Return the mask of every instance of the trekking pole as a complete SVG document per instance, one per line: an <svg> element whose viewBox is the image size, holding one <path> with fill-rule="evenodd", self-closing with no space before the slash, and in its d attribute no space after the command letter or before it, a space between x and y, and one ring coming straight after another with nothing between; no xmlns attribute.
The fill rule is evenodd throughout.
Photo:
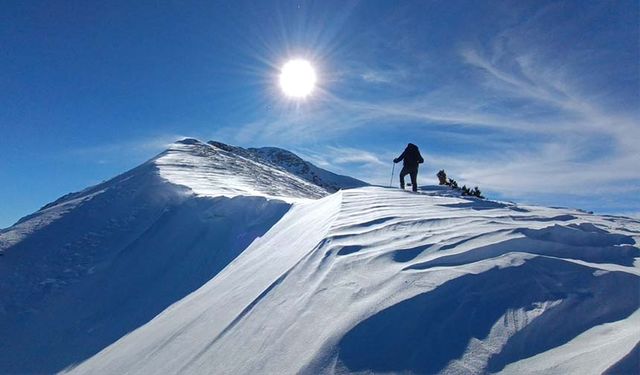
<svg viewBox="0 0 640 375"><path fill-rule="evenodd" d="M389 187L392 187L392 181L394 173L395 165L395 163L393 163L392 171L390 181Z"/></svg>

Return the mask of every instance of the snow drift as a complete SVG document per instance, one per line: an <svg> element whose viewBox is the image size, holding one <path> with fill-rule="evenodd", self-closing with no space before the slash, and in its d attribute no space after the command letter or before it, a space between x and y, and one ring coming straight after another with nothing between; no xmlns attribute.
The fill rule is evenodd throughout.
<svg viewBox="0 0 640 375"><path fill-rule="evenodd" d="M211 279L255 239L262 235L286 213L292 202L327 196L328 191L303 179L266 160L245 157L193 139L185 139L174 144L166 151L141 166L102 184L65 196L0 232L0 289L0 369L0 373L51 373L88 358L124 335L142 325L169 306L195 290Z"/></svg>
<svg viewBox="0 0 640 375"><path fill-rule="evenodd" d="M420 195L386 188L364 188L342 191L317 201L297 204L265 235L256 241L212 280L141 327L77 367L70 373L266 373L270 374L370 372L423 373L549 372L562 373L601 373L614 366L634 366L632 353L640 340L640 271L637 266L640 250L635 246L640 228L639 222L628 219L596 216L575 210L524 206L456 197L434 186Z"/></svg>
<svg viewBox="0 0 640 375"><path fill-rule="evenodd" d="M637 370L640 344L640 248L640 221L625 218L593 215L578 210L527 206L462 197L443 187L424 187L419 195L390 188L366 187L330 192L362 183L312 168L280 149L249 149L185 139L145 164L103 184L64 197L0 233L0 331L0 372L145 373L313 374L318 373L617 373Z"/></svg>

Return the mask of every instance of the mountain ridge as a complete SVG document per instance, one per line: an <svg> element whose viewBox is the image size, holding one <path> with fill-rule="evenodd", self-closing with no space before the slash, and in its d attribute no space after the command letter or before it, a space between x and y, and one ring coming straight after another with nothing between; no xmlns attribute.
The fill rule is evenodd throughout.
<svg viewBox="0 0 640 375"><path fill-rule="evenodd" d="M329 171L319 168L289 151L274 147L250 148L245 149L237 146L233 146L216 141L203 142L195 138L185 137L174 142L173 145L203 146L208 145L227 151L252 160L257 160L292 174L324 189L329 188L328 192L334 192L340 189L345 188L367 186L367 183L347 176L338 175ZM169 146L169 148L138 166L111 179L75 192L67 193L51 202L47 203L35 212L20 218L14 225L19 224L31 218L39 212L82 196L101 189L99 187L107 185L117 178L126 178L127 175L138 169L143 167L148 164L153 164L174 146ZM261 150L277 150L278 153L285 153L293 157L296 162L301 164L301 168L308 168L297 174L295 167L290 170L274 161L260 155ZM310 176L306 176L302 173L308 170L312 171ZM326 174L329 178L318 178L318 174ZM7 228L0 228L0 232Z"/></svg>
<svg viewBox="0 0 640 375"><path fill-rule="evenodd" d="M476 199L442 186L423 186L418 194L397 189L367 186L331 192L285 169L286 165L308 177L302 164L277 150L249 149L186 138L144 163L103 183L62 197L0 232L0 320L0 356L0 373L211 373L390 373L517 373L533 369L543 372L599 372L632 366L640 344L640 332L633 329L640 320L640 221L628 218L593 215L580 210L543 207Z"/></svg>
<svg viewBox="0 0 640 375"><path fill-rule="evenodd" d="M248 157L266 161L274 165L298 176L314 184L322 187L333 193L341 189L368 186L366 182L347 176L339 175L329 171L322 169L307 161L290 151L276 147L244 148L236 146L232 146L216 141L209 141L208 144Z"/></svg>

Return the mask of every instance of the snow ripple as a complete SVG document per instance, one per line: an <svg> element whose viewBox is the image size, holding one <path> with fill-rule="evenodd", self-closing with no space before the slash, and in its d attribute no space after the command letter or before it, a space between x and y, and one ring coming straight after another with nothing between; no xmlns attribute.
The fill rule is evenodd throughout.
<svg viewBox="0 0 640 375"><path fill-rule="evenodd" d="M542 372L560 368L565 372L588 373L605 370L620 362L640 341L640 331L633 329L640 306L640 273L636 263L640 253L636 245L639 221L597 216L575 210L512 205L444 194L437 188L417 194L391 189L369 187L343 191L317 201L298 204L264 236L260 238L211 281L158 317L73 370L77 373L105 372L116 373L258 373L277 374L300 373L483 373L501 371L526 372L528 366ZM599 352L587 336L600 343L613 342L616 349ZM586 353L598 354L597 367Z"/></svg>

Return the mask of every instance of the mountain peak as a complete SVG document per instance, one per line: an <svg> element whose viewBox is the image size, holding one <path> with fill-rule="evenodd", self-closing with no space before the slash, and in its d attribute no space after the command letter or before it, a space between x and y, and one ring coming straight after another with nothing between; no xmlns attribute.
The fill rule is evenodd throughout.
<svg viewBox="0 0 640 375"><path fill-rule="evenodd" d="M204 143L191 137L176 142L156 158L153 162L158 168L160 176L171 183L187 187L197 195L208 196L223 196L232 197L240 195L259 196L293 201L306 198L317 198L327 195L328 191L295 175L279 169L265 162L247 157L230 146L217 142Z"/></svg>
<svg viewBox="0 0 640 375"><path fill-rule="evenodd" d="M239 147L229 145L221 142L211 140L206 143L217 148L230 152L236 152L243 149Z"/></svg>
<svg viewBox="0 0 640 375"><path fill-rule="evenodd" d="M245 154L249 154L253 158L257 158L266 161L300 177L331 192L335 192L341 189L369 186L366 182L347 176L339 175L316 166L310 162L305 160L291 151L276 147L262 147L260 148L254 148L242 149Z"/></svg>
<svg viewBox="0 0 640 375"><path fill-rule="evenodd" d="M315 198L346 188L361 187L369 184L351 177L336 174L318 167L287 150L274 147L252 148L244 148L212 140L205 143L194 138L185 138L176 142L156 160L162 176L172 182L189 187L198 194L211 196L216 195L234 196L240 194L280 197L285 199L306 197ZM293 187L282 185L284 174L292 178Z"/></svg>
<svg viewBox="0 0 640 375"><path fill-rule="evenodd" d="M179 144L192 145L202 144L202 142L197 139L193 138L186 137L176 141L175 143Z"/></svg>

